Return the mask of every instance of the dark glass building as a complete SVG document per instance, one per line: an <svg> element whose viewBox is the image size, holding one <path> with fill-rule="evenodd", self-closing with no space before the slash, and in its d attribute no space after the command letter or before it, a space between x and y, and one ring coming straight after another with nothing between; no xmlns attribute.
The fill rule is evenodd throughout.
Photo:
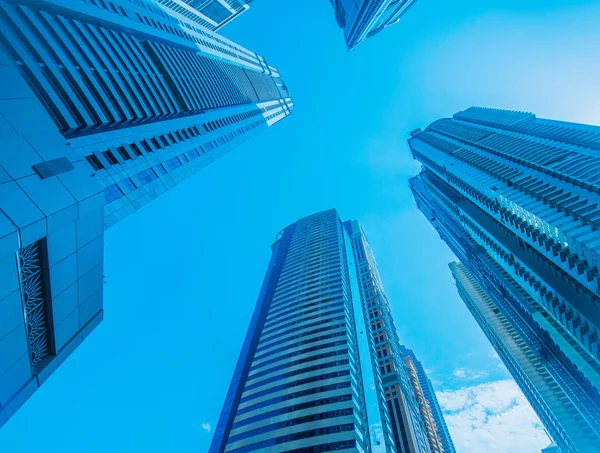
<svg viewBox="0 0 600 453"><path fill-rule="evenodd" d="M456 453L454 446L432 384L425 371L421 363L417 358L412 349L407 348L402 345L401 350L407 365L415 393L419 406L419 410L426 427L428 441L431 449L432 453Z"/></svg>
<svg viewBox="0 0 600 453"><path fill-rule="evenodd" d="M348 50L352 49L365 39L370 38L384 29L399 22L401 17L410 7L416 3L416 0L330 0L335 11L335 15L338 26L343 30Z"/></svg>
<svg viewBox="0 0 600 453"><path fill-rule="evenodd" d="M423 172L409 182L418 206L461 261L451 266L461 296L486 334L552 437L563 452L597 452L600 447L600 374L598 330L600 323L597 253L600 247L600 128L537 118L529 113L478 108L471 108L446 119L434 122L424 131L413 131L409 144L414 157L424 165Z"/></svg>
<svg viewBox="0 0 600 453"><path fill-rule="evenodd" d="M342 222L334 209L303 218L282 230L272 248L273 253L215 433L210 453L238 453L254 451L301 452L323 452L328 451L430 453L425 429L402 355L374 258L365 236L357 222Z"/></svg>
<svg viewBox="0 0 600 453"><path fill-rule="evenodd" d="M148 0L0 0L0 188L0 425L4 423L102 320L103 232L107 228L203 168L245 140L289 115L294 107L278 71L259 56L170 9L167 5Z"/></svg>

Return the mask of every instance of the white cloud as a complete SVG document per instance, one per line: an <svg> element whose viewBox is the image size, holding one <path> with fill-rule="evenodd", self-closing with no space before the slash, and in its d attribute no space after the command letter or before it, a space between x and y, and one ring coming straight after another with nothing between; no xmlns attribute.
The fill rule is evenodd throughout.
<svg viewBox="0 0 600 453"><path fill-rule="evenodd" d="M201 428L207 432L211 432L211 425L208 423L202 423Z"/></svg>
<svg viewBox="0 0 600 453"><path fill-rule="evenodd" d="M463 368L459 368L454 371L453 375L460 379L470 380L474 380L489 376L488 373L484 370L477 372Z"/></svg>
<svg viewBox="0 0 600 453"><path fill-rule="evenodd" d="M463 388L453 391L445 391L437 393L439 402L445 413L445 418L457 450L463 453L529 453L539 451L548 445L549 441L538 418L513 380L503 380Z"/></svg>
<svg viewBox="0 0 600 453"><path fill-rule="evenodd" d="M453 376L460 378L464 378L466 375L466 370L462 368L455 370L453 374L455 375Z"/></svg>

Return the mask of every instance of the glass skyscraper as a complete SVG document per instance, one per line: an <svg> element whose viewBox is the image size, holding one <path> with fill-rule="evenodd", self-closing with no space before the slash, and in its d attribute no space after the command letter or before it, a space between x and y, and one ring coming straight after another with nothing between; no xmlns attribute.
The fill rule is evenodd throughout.
<svg viewBox="0 0 600 453"><path fill-rule="evenodd" d="M1 42L9 58L72 149L92 166L94 176L106 189L106 227L110 226L218 158L242 141L290 114L294 105L278 72L261 57L152 1L107 0L102 2L79 0L66 4L58 0L0 2Z"/></svg>
<svg viewBox="0 0 600 453"><path fill-rule="evenodd" d="M401 352L374 258L365 236L357 222L342 222L334 209L303 218L281 231L272 247L272 255L210 449L211 453L238 453L254 451L309 452L341 451L370 452L430 452L424 425Z"/></svg>
<svg viewBox="0 0 600 453"><path fill-rule="evenodd" d="M384 29L399 22L401 17L418 0L330 0L335 12L335 16L338 26L343 30L348 50L352 49L365 39L370 38Z"/></svg>
<svg viewBox="0 0 600 453"><path fill-rule="evenodd" d="M0 133L3 141L0 150L0 425L4 423L102 320L103 231L215 160L246 139L289 115L294 107L278 71L262 57L222 37L169 7L184 4L179 0L161 4L150 0L0 0Z"/></svg>
<svg viewBox="0 0 600 453"><path fill-rule="evenodd" d="M537 118L529 113L478 108L470 108L447 119L434 122L425 131L413 130L409 143L413 156L423 164L424 170L410 182L418 206L461 261L451 266L461 296L486 334L552 437L563 452L597 452L600 448L600 374L599 351L600 298L597 257L600 246L600 128Z"/></svg>
<svg viewBox="0 0 600 453"><path fill-rule="evenodd" d="M401 350L407 365L415 393L419 406L419 410L426 427L428 440L432 453L454 453L456 452L432 384L425 371L421 363L417 358L413 350L402 345Z"/></svg>
<svg viewBox="0 0 600 453"><path fill-rule="evenodd" d="M365 235L357 221L344 222L352 242L360 289L360 298L371 333L375 357L375 365L379 370L384 388L385 401L391 422L395 446L398 453L416 453L429 451L425 422L421 416L419 407L404 358L391 311L378 270L374 255Z"/></svg>

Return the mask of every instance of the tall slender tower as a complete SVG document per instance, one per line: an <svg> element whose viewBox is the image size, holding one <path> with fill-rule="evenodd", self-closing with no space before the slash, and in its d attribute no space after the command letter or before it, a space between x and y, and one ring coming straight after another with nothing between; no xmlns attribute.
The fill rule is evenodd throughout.
<svg viewBox="0 0 600 453"><path fill-rule="evenodd" d="M236 453L265 450L272 445L285 452L319 452L328 451L429 453L425 429L400 351L394 327L372 253L358 222L342 222L334 209L303 218L282 230L272 248L273 253L215 433L210 453ZM369 297L365 297L367 286L372 284Z"/></svg>
<svg viewBox="0 0 600 453"><path fill-rule="evenodd" d="M278 71L259 56L226 39L163 4L148 0L0 0L0 131L2 139L0 150L0 426L13 414L102 320L103 231L215 160L246 139L289 115L294 107Z"/></svg>
<svg viewBox="0 0 600 453"><path fill-rule="evenodd" d="M407 365L419 406L419 409L426 426L427 436L432 452L454 453L456 452L441 409L431 382L426 373L421 363L411 349L401 346L401 350Z"/></svg>
<svg viewBox="0 0 600 453"><path fill-rule="evenodd" d="M110 226L218 158L246 138L286 117L293 108L287 89L278 72L261 57L183 17L176 18L172 10L151 0L132 2L124 0L108 0L101 2L78 0L66 3L59 0L2 0L0 7L1 41L11 64L21 76L17 79L28 93L33 92L69 146L93 167L91 172L106 190L106 227Z"/></svg>
<svg viewBox="0 0 600 453"><path fill-rule="evenodd" d="M390 308L377 267L376 260L365 234L356 220L344 223L352 244L360 288L360 296L364 314L376 354L376 366L381 374L387 407L391 421L394 440L398 453L417 453L429 451L425 421L421 415L409 372L406 365Z"/></svg>
<svg viewBox="0 0 600 453"><path fill-rule="evenodd" d="M370 38L384 29L399 22L401 17L418 0L330 0L335 11L335 15L338 26L343 30L348 50L352 49L365 39Z"/></svg>
<svg viewBox="0 0 600 453"><path fill-rule="evenodd" d="M562 452L597 452L600 448L600 357L598 329L600 325L600 298L597 253L600 248L600 128L541 119L527 113L477 108L471 108L446 119L434 122L424 131L413 131L409 144L413 154L426 168L410 182L417 204L463 264L451 266L461 295Z"/></svg>

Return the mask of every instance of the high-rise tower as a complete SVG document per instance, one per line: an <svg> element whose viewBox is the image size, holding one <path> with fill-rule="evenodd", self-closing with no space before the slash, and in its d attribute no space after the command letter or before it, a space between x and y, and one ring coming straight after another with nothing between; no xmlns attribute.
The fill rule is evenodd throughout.
<svg viewBox="0 0 600 453"><path fill-rule="evenodd" d="M410 182L418 205L463 264L451 265L460 293L562 452L596 452L600 447L600 357L598 329L600 325L600 298L597 253L600 248L600 128L540 119L529 113L476 108L471 108L446 119L434 122L424 131L414 131L409 142L413 155L426 169Z"/></svg>
<svg viewBox="0 0 600 453"><path fill-rule="evenodd" d="M417 0L330 0L335 10L335 15L338 26L343 30L348 50L352 49L365 39L370 38L384 29L399 22L401 17L410 7L416 3Z"/></svg>
<svg viewBox="0 0 600 453"><path fill-rule="evenodd" d="M63 2L58 0L4 1L0 5L1 39L7 58L29 88L28 93L33 92L71 148L93 167L94 177L106 188L106 227L110 226L218 158L244 139L286 117L294 106L278 72L261 57L183 17L176 18L167 7L150 0L135 2L120 0Z"/></svg>
<svg viewBox="0 0 600 453"><path fill-rule="evenodd" d="M344 223L352 244L360 290L360 297L367 325L371 333L373 345L376 355L376 366L380 371L385 394L385 401L391 422L395 445L398 453L417 453L429 451L426 426L419 409L419 405L411 381L410 374L405 362L388 301L381 280L374 255L363 230L356 221Z"/></svg>
<svg viewBox="0 0 600 453"><path fill-rule="evenodd" d="M407 365L419 406L419 408L422 418L425 423L428 439L432 453L456 453L455 449L444 418L443 413L437 399L433 386L424 369L421 363L411 349L401 346L401 350Z"/></svg>
<svg viewBox="0 0 600 453"><path fill-rule="evenodd" d="M263 450L276 444L282 451L293 452L354 451L371 452L429 453L425 429L402 357L390 313L371 250L357 221L342 223L334 209L303 218L282 230L272 248L273 253L215 433L210 453L237 453Z"/></svg>
<svg viewBox="0 0 600 453"><path fill-rule="evenodd" d="M150 0L0 0L0 174L0 425L7 420L102 319L103 243L104 230L215 160L241 142L289 115L294 107L278 71L260 57L165 6Z"/></svg>

